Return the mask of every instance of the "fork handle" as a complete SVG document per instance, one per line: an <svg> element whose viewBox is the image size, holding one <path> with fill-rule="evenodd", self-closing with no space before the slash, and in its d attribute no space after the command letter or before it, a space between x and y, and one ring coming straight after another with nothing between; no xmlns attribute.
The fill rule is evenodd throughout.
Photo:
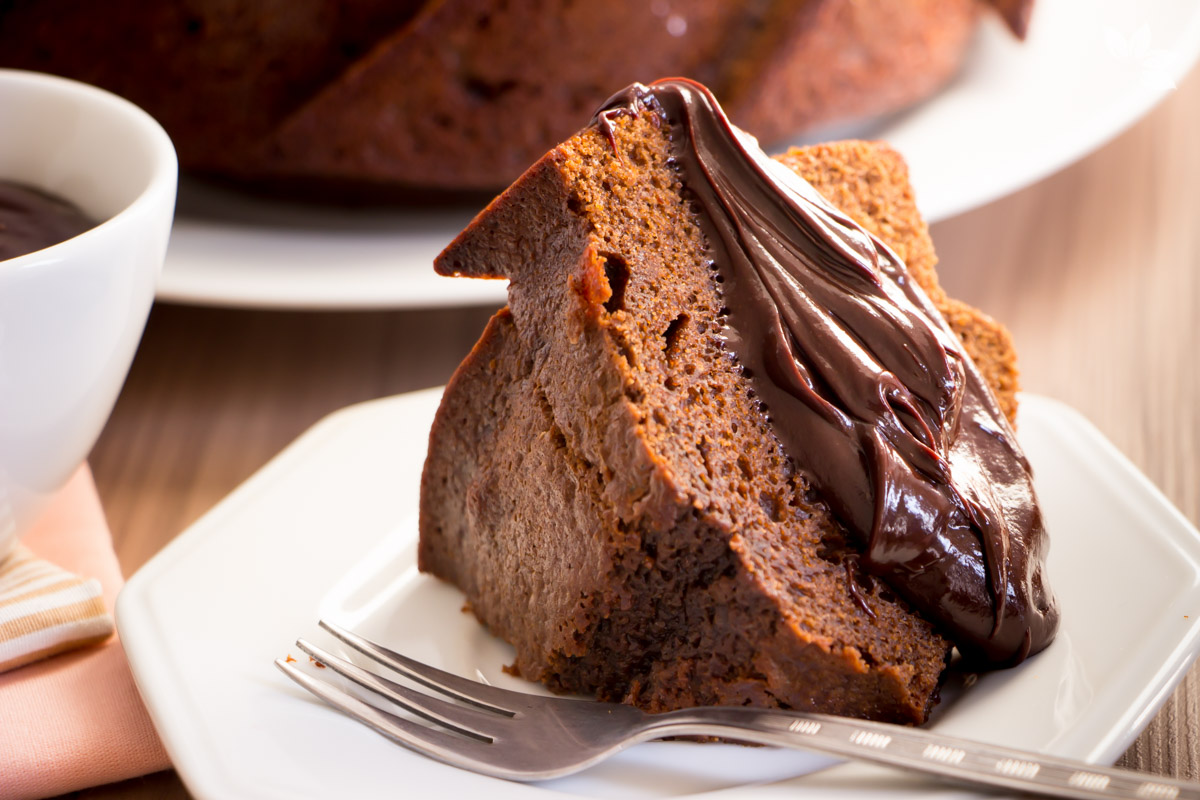
<svg viewBox="0 0 1200 800"><path fill-rule="evenodd" d="M1135 798L1139 800L1200 800L1200 784L1174 780L939 735L920 729L833 716L729 707L705 707L653 715L653 738L672 736L710 736L807 750L937 775L962 781L1046 795L1071 798Z"/></svg>

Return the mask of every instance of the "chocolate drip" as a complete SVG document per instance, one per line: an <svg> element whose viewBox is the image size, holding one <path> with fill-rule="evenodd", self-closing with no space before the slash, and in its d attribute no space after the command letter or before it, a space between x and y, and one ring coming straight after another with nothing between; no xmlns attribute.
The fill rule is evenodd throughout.
<svg viewBox="0 0 1200 800"><path fill-rule="evenodd" d="M1042 575L1046 539L1028 464L1003 413L960 342L893 252L821 197L809 184L762 152L752 138L732 126L708 90L692 81L675 79L628 87L599 110L594 125L611 126L620 109L651 111L669 123L676 166L686 189L694 198L729 312L723 334L729 350L745 369L786 452L822 494L836 517L856 536L862 548L861 563L944 629L967 659L1000 667L1016 663L1050 643L1057 628L1057 608Z"/></svg>
<svg viewBox="0 0 1200 800"><path fill-rule="evenodd" d="M95 223L86 218L74 205L38 190L8 181L0 181L0 262L54 245L73 237L93 227Z"/></svg>

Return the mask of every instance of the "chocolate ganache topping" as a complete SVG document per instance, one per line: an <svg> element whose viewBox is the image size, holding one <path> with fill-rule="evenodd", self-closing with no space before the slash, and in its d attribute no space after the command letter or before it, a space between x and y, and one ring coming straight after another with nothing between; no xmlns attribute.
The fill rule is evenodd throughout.
<svg viewBox="0 0 1200 800"><path fill-rule="evenodd" d="M60 243L96 226L79 209L69 202L34 188L8 181L0 180L0 262Z"/></svg>
<svg viewBox="0 0 1200 800"><path fill-rule="evenodd" d="M696 206L727 307L723 340L750 380L786 453L822 494L834 514L860 541L863 568L884 580L929 619L940 625L970 663L993 666L1013 665L1048 645L1056 631L1059 613L1043 575L1046 538L1028 464L1002 411L960 342L896 255L823 198L807 182L764 154L751 137L732 126L707 88L688 80L669 79L646 86L637 83L607 101L592 123L610 136L616 117L650 111L669 125L675 165Z"/></svg>

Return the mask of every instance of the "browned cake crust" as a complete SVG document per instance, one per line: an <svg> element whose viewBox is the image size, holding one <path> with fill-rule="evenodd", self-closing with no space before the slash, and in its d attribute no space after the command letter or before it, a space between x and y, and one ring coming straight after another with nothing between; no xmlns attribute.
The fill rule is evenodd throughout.
<svg viewBox="0 0 1200 800"><path fill-rule="evenodd" d="M560 690L587 692L657 711L697 704L756 704L920 723L933 703L951 645L883 584L868 577L823 503L790 466L740 372L717 342L720 297L704 259L703 237L669 166L666 133L645 116L616 122L616 154L604 136L590 128L551 152L490 206L437 260L440 272L510 279L510 307L498 313L448 386L432 431L421 494L420 567L461 587L478 619L515 647L519 673ZM933 274L933 252L898 157L880 144L845 143L791 152L788 162L915 264L914 275L945 303ZM968 342L989 342L1000 351L975 350L1013 386L1012 357L998 328L981 316L962 315L955 320Z"/></svg>
<svg viewBox="0 0 1200 800"><path fill-rule="evenodd" d="M647 76L686 75L712 87L735 122L769 142L819 124L892 111L929 95L957 70L976 21L981 0L767 0L696 0L659 14L648 0L565 3L548 0L446 0L442 2L366 0L186 0L116 0L94 5L70 0L9 0L0 4L0 65L58 73L104 86L145 107L162 122L175 143L185 168L259 184L349 186L376 193L389 186L493 190L506 185L546 150L569 135L610 93ZM1033 0L1016 0L1011 4L1027 10Z"/></svg>

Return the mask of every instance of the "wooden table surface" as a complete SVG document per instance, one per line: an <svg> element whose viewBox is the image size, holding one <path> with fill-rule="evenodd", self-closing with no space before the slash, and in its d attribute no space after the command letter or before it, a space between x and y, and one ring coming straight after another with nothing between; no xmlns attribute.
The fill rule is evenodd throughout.
<svg viewBox="0 0 1200 800"><path fill-rule="evenodd" d="M1200 141L1200 71L1194 71L1162 105L1104 148L1033 187L933 227L943 283L951 293L991 313L1011 327L1021 358L1024 389L1062 399L1088 417L1196 524L1200 519ZM201 308L162 304L153 309L138 356L110 421L90 458L123 568L128 575L318 419L349 403L442 384L477 337L490 309L378 312L290 312ZM1194 669L1119 763L1160 774L1200 778L1200 669ZM81 792L78 797L188 797L174 772Z"/></svg>

